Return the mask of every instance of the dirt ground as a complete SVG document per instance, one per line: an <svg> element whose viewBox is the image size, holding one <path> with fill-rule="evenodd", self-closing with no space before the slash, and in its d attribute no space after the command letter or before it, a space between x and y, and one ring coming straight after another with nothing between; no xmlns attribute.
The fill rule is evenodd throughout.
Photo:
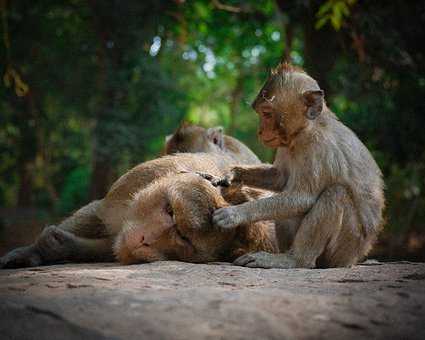
<svg viewBox="0 0 425 340"><path fill-rule="evenodd" d="M129 266L113 264L74 264L0 271L0 333L3 339L213 339L370 339L425 339L425 263L398 262L384 263L370 261L365 264L350 268L318 270L298 269L287 270L271 269L251 269L225 264L193 264L177 262L161 262Z"/></svg>

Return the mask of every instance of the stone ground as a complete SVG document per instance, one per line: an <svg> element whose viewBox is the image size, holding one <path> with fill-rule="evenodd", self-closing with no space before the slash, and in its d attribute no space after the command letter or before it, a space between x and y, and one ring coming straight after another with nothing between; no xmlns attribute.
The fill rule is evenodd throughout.
<svg viewBox="0 0 425 340"><path fill-rule="evenodd" d="M71 264L15 270L0 270L0 339L11 339L228 339L425 339L425 263L398 262L384 263L371 262L348 269L306 270L251 269L224 264L193 264L177 262L165 262L128 266L113 264Z"/></svg>

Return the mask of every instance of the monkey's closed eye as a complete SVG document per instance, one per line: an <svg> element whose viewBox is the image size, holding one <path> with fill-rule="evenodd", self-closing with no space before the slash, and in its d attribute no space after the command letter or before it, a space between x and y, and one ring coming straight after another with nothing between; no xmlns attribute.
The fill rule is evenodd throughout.
<svg viewBox="0 0 425 340"><path fill-rule="evenodd" d="M168 203L165 209L167 213L168 214L172 217L174 217L174 213L171 205Z"/></svg>

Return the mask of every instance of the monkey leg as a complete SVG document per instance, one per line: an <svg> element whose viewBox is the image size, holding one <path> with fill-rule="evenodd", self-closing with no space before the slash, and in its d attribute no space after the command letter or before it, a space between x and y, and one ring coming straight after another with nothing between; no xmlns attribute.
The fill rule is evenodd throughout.
<svg viewBox="0 0 425 340"><path fill-rule="evenodd" d="M276 237L278 241L279 251L281 253L287 252L291 247L293 243L296 233L301 222L301 218L297 217L293 217L284 221L275 221Z"/></svg>
<svg viewBox="0 0 425 340"><path fill-rule="evenodd" d="M76 212L57 226L50 226L45 228L34 244L16 249L10 252L0 259L0 268L12 268L32 266L70 261L101 261L113 259L112 246L112 237L108 234L105 226L99 218L96 213L101 201L93 201Z"/></svg>
<svg viewBox="0 0 425 340"><path fill-rule="evenodd" d="M59 226L52 225L45 228L40 236L35 243L35 248L40 255L44 264L48 264L60 262L83 262L104 261L113 260L112 247L112 238L108 237L103 238L93 239L77 236L77 235L63 229Z"/></svg>
<svg viewBox="0 0 425 340"><path fill-rule="evenodd" d="M316 203L302 221L295 237L291 252L295 259L298 267L312 268L317 267L340 267L351 266L357 262L364 240L361 232L361 228L351 196L343 186L339 185L334 185L323 192Z"/></svg>
<svg viewBox="0 0 425 340"><path fill-rule="evenodd" d="M311 209L303 218L296 233L291 249L283 254L271 254L263 252L247 254L235 260L234 264L250 267L273 268L291 268L300 267L304 268L349 266L355 264L363 247L363 238L351 197L343 186L335 185L325 190Z"/></svg>
<svg viewBox="0 0 425 340"><path fill-rule="evenodd" d="M104 224L97 214L104 200L95 200L84 206L77 211L73 214L61 222L58 226L58 228L62 229L82 238L95 239L104 238L109 236L106 228Z"/></svg>
<svg viewBox="0 0 425 340"><path fill-rule="evenodd" d="M106 227L97 214L99 207L103 202L99 200L90 203L80 209L57 226L50 226L44 229L42 233L36 242L36 247L44 262L48 263L52 263L60 261L67 261L82 262L112 260L112 238L108 233Z"/></svg>
<svg viewBox="0 0 425 340"><path fill-rule="evenodd" d="M31 245L17 248L7 253L7 254L0 258L0 269L13 268L30 267L37 266L41 265L43 261L34 244Z"/></svg>

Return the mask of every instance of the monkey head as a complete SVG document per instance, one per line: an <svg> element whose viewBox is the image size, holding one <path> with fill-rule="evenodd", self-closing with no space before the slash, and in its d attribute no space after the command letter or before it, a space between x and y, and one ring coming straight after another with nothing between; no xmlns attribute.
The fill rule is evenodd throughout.
<svg viewBox="0 0 425 340"><path fill-rule="evenodd" d="M286 63L283 63L273 70L260 92L257 96L252 105L253 109L258 113L260 120L258 135L263 144L272 148L276 148L282 146L288 146L293 139L302 131L309 128L314 124L317 117L319 117L325 106L324 99L324 94L315 80L301 69Z"/></svg>
<svg viewBox="0 0 425 340"><path fill-rule="evenodd" d="M190 124L185 122L179 127L175 133L166 137L165 154L171 154L179 152L215 152L223 150L224 146L224 136L222 127L215 127L206 129L199 126Z"/></svg>
<svg viewBox="0 0 425 340"><path fill-rule="evenodd" d="M230 248L230 244L235 236L236 230L221 231L212 226L211 217L214 210L228 205L220 193L219 189L215 187L208 181L195 174L186 173L167 177L155 182L135 195L125 226L117 238L114 247L115 255L121 263L126 264L164 260L179 260L189 262L203 262L219 260L225 250Z"/></svg>

